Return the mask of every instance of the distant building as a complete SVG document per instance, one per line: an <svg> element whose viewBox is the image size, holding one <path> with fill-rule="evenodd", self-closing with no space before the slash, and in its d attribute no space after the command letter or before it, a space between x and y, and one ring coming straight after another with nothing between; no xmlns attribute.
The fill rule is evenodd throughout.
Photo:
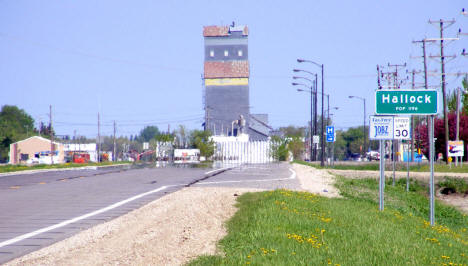
<svg viewBox="0 0 468 266"><path fill-rule="evenodd" d="M10 144L10 164L34 164L32 163L41 164L64 163L64 148L63 144L57 142L53 142L55 152L51 153L51 140L38 136L34 136L29 138Z"/></svg>
<svg viewBox="0 0 468 266"><path fill-rule="evenodd" d="M248 56L248 27L243 25L238 27L233 24L230 26L205 26L203 32L205 45L204 78L205 96L204 94L205 112L205 129L209 130L215 135L237 136L243 133L248 134L251 140L263 140L267 139L271 129L268 125L268 115L264 114L260 115L250 115L249 85L249 78L250 74Z"/></svg>
<svg viewBox="0 0 468 266"><path fill-rule="evenodd" d="M96 162L98 161L97 154L97 147L96 143L81 144L79 143L72 143L68 144L64 144L64 149L65 153L69 156L73 154L74 153L85 153L89 155L89 158L91 162Z"/></svg>

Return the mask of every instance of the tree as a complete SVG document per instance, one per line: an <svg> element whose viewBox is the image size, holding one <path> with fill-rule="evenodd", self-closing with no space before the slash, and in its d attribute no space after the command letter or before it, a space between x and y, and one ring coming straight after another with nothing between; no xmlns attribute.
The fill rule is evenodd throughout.
<svg viewBox="0 0 468 266"><path fill-rule="evenodd" d="M294 137L290 137L287 145L288 149L292 154L294 159L298 160L302 159L303 154L305 150L304 143L302 139L302 137L296 136Z"/></svg>
<svg viewBox="0 0 468 266"><path fill-rule="evenodd" d="M174 134L159 134L154 137L154 139L158 142L173 142L175 137Z"/></svg>
<svg viewBox="0 0 468 266"><path fill-rule="evenodd" d="M140 142L149 142L151 139L160 134L158 127L154 126L146 126L145 128L141 130L139 135L137 139Z"/></svg>
<svg viewBox="0 0 468 266"><path fill-rule="evenodd" d="M304 137L305 135L306 128L304 127L297 127L290 125L291 126L284 127L280 127L279 130L281 132L285 135L283 136L292 137Z"/></svg>
<svg viewBox="0 0 468 266"><path fill-rule="evenodd" d="M0 112L0 162L6 161L8 157L9 147L10 144L20 140L29 136L35 134L34 123L33 118L29 115L22 109L20 109L16 106L4 105Z"/></svg>
<svg viewBox="0 0 468 266"><path fill-rule="evenodd" d="M42 122L41 121L39 128L39 133L42 137L43 136L47 138L51 138L50 137L52 133L55 137L55 133L53 127L51 127L50 122L48 126L47 126Z"/></svg>
<svg viewBox="0 0 468 266"><path fill-rule="evenodd" d="M177 143L178 147L184 148L187 147L189 141L188 139L187 130L185 126L183 125L179 125L179 129L176 132Z"/></svg>
<svg viewBox="0 0 468 266"><path fill-rule="evenodd" d="M270 149L271 151L271 155L275 160L282 161L286 161L288 158L288 150L287 146L288 142L287 142L286 138L282 138L278 136L272 136L271 139Z"/></svg>
<svg viewBox="0 0 468 266"><path fill-rule="evenodd" d="M200 154L201 156L205 156L207 158L211 157L214 153L215 144L213 140L211 140L211 131L195 130L191 132L190 139L191 146L200 150Z"/></svg>

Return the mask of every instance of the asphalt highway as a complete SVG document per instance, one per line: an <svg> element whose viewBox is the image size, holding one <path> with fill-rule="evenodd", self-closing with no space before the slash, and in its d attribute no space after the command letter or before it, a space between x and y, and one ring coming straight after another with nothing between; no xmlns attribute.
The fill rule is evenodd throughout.
<svg viewBox="0 0 468 266"><path fill-rule="evenodd" d="M109 168L53 171L44 171L27 174L17 174L0 176L0 264L69 237L81 231L97 224L111 220L140 207L147 203L187 186L233 186L269 189L282 188L296 188L299 184L294 174L287 164L265 164L209 169L174 167L166 167L160 168L148 167L137 169L130 167L113 167Z"/></svg>

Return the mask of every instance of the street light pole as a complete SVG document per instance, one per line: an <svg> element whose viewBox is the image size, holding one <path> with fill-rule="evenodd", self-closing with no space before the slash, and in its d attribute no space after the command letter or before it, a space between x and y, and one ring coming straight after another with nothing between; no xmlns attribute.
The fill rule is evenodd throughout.
<svg viewBox="0 0 468 266"><path fill-rule="evenodd" d="M309 60L301 59L297 59L298 64L299 63L303 63L304 62L311 63L319 67L321 67L321 73L322 91L321 110L322 123L321 124L321 166L324 166L324 152L325 148L324 129L324 93L325 95L324 86L324 64L319 64L313 61Z"/></svg>
<svg viewBox="0 0 468 266"><path fill-rule="evenodd" d="M364 111L363 118L363 135L364 139L363 150L364 156L366 153L366 122L365 124L366 118L366 99L362 97L356 96L347 96L350 98L355 98L359 99L363 101L363 107Z"/></svg>
<svg viewBox="0 0 468 266"><path fill-rule="evenodd" d="M310 128L310 145L309 149L310 155L310 161L314 160L315 158L315 150L313 147L313 135L315 134L316 128L316 123L315 125L313 124L314 112L314 102L316 102L317 101L313 98L316 98L316 93L314 96L314 90L316 90L315 85L316 87L316 80L314 81L304 77L293 76L293 79L304 79L309 81L313 84L310 88L311 104L311 108L310 113L311 111ZM305 84L296 83L292 83L293 86L300 85L304 85L305 87ZM311 128L314 127L313 129Z"/></svg>

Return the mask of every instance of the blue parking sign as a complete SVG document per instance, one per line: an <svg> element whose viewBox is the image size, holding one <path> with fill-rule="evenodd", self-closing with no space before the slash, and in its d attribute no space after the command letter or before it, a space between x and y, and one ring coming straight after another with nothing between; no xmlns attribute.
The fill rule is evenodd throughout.
<svg viewBox="0 0 468 266"><path fill-rule="evenodd" d="M335 141L335 137L334 126L327 126L326 129L326 141L329 142L333 142Z"/></svg>

